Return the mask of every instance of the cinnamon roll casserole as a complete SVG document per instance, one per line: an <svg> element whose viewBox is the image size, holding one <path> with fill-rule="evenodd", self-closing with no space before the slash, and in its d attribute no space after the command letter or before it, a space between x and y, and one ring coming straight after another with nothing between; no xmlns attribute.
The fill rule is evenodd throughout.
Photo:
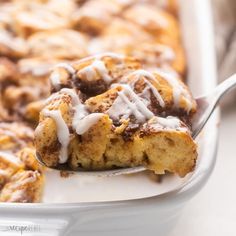
<svg viewBox="0 0 236 236"><path fill-rule="evenodd" d="M188 88L184 83L186 76L186 63L178 20L178 8L175 0L158 1L150 0L129 1L113 0L8 0L0 2L0 202L41 202L44 186L44 174L47 169L42 167L36 160L36 152L49 168L64 164L76 170L81 168L87 170L104 170L123 167L144 166L158 174L170 172L183 177L194 169L197 157L196 145L191 136L190 118L197 110L196 104Z"/></svg>

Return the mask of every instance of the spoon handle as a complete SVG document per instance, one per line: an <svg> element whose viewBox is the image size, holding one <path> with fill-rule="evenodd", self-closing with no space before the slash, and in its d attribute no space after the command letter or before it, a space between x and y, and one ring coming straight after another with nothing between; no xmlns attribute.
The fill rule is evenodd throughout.
<svg viewBox="0 0 236 236"><path fill-rule="evenodd" d="M203 128L210 117L212 113L222 97L235 87L236 89L236 73L229 78L227 79L215 88L212 93L208 94L208 95L197 98L196 100L198 107L197 113L196 113L192 119L192 137L195 139Z"/></svg>
<svg viewBox="0 0 236 236"><path fill-rule="evenodd" d="M236 88L236 74L234 74L219 85L216 88L214 92L215 100L216 98L216 103L218 103L221 98L230 91L234 88Z"/></svg>

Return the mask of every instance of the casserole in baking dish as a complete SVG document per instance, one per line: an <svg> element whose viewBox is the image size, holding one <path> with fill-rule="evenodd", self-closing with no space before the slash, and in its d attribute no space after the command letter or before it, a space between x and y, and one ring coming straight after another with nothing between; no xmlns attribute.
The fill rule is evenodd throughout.
<svg viewBox="0 0 236 236"><path fill-rule="evenodd" d="M26 226L28 225L39 226L41 235L76 235L80 233L84 235L117 235L121 233L132 233L137 235L145 232L151 235L158 232L163 232L170 227L169 225L185 202L202 187L208 178L214 165L217 136L217 129L216 125L218 118L216 113L209 123L201 137L198 141L199 149L199 160L196 168L194 172L182 179L173 176L169 176L163 180L162 184L158 185L145 177L142 173L135 176L119 176L111 178L103 178L95 176L73 176L68 179L60 179L57 185L53 184L54 181L59 179L56 172L52 171L47 173L45 191L43 199L44 203L36 204L12 204L2 203L0 207L1 229L5 231L7 226L12 225ZM216 83L211 19L211 15L208 1L180 1L180 10L182 30L187 57L189 72L188 80L194 94L197 95L206 92L214 87Z"/></svg>

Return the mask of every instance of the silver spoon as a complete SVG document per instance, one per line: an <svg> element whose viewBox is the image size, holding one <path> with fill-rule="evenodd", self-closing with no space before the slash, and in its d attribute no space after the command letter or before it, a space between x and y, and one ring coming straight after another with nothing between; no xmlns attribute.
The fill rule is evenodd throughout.
<svg viewBox="0 0 236 236"><path fill-rule="evenodd" d="M210 94L196 98L197 105L198 107L197 111L191 120L192 128L192 137L195 139L203 128L209 119L214 110L223 96L228 92L234 88L236 88L236 74L234 74L219 85L213 90ZM75 170L77 171L72 171L67 164L60 164L56 167L49 167L56 170L72 172L76 172L82 174L101 176L114 176L126 174L130 174L140 172L146 170L146 167L142 166L126 168L119 168L110 170L96 171L88 171L81 169ZM38 155L36 155L37 160L43 165L46 166Z"/></svg>

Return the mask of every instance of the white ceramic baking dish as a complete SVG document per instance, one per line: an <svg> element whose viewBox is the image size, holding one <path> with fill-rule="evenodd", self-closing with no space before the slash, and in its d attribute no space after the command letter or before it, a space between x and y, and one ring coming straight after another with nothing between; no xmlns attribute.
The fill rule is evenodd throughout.
<svg viewBox="0 0 236 236"><path fill-rule="evenodd" d="M172 229L182 207L204 186L212 171L215 163L217 144L217 136L218 112L215 113L198 139L199 151L199 157L196 169L193 173L183 179L173 176L166 177L161 184L152 181L143 173L130 176L104 177L75 175L67 179L60 179L57 172L49 172L47 176L44 203L36 204L16 204L0 203L0 235L6 236L11 235L46 235L50 236L57 235L80 235L84 236L91 235L101 236L126 235L166 235L168 231ZM180 17L184 43L187 55L189 72L188 81L195 96L208 92L216 86L217 78L216 79L212 21L210 5L209 0L180 0Z"/></svg>

